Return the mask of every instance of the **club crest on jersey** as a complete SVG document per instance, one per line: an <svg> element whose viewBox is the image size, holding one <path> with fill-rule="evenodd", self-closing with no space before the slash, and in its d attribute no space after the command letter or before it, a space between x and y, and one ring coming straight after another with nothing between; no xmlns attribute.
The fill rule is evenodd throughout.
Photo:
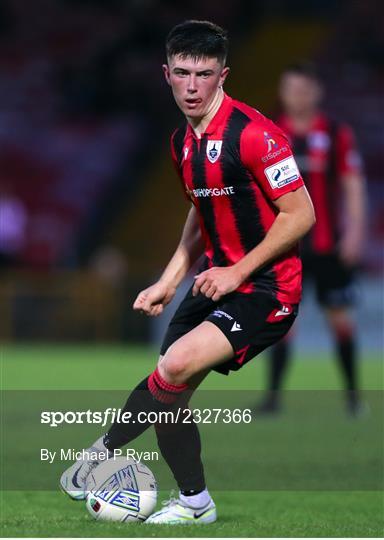
<svg viewBox="0 0 384 540"><path fill-rule="evenodd" d="M210 140L209 142L208 140L206 152L208 159L211 163L215 163L220 156L221 152L222 144L222 140Z"/></svg>

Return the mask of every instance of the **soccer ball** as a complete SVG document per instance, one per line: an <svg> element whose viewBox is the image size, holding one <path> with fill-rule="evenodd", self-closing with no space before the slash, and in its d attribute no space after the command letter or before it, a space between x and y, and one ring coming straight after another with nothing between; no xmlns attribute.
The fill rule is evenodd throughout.
<svg viewBox="0 0 384 540"><path fill-rule="evenodd" d="M87 482L87 491L86 508L94 519L124 522L133 521L145 521L155 508L157 499L157 487L155 478L149 468L139 462L121 457L105 460L93 470Z"/></svg>

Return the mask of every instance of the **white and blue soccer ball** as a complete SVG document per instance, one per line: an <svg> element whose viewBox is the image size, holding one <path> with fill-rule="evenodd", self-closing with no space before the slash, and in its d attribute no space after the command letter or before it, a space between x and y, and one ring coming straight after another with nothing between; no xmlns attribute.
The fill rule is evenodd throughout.
<svg viewBox="0 0 384 540"><path fill-rule="evenodd" d="M119 457L104 461L93 470L87 482L88 495L86 501L86 508L95 520L106 520L123 522L144 521L153 513L157 500L157 486L154 476L148 467L131 459Z"/></svg>

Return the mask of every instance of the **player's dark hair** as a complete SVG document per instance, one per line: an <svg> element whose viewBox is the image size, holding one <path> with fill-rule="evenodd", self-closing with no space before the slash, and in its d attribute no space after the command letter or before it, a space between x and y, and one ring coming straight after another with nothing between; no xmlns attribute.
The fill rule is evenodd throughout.
<svg viewBox="0 0 384 540"><path fill-rule="evenodd" d="M321 83L321 78L317 70L315 65L311 62L307 61L302 61L304 62L299 62L293 63L285 67L281 75L289 74L300 75L312 80L318 83Z"/></svg>
<svg viewBox="0 0 384 540"><path fill-rule="evenodd" d="M209 21L191 20L187 20L171 29L166 39L166 49L167 59L178 54L183 58L192 58L196 60L203 58L217 58L223 65L225 63L228 51L228 43L227 32L219 26Z"/></svg>

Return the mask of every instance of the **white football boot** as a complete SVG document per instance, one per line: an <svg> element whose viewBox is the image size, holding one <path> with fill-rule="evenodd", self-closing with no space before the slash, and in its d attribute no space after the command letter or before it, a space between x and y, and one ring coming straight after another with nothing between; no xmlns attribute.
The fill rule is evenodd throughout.
<svg viewBox="0 0 384 540"><path fill-rule="evenodd" d="M86 456L92 454L92 459L79 459L63 473L60 479L60 488L74 500L82 500L86 499L88 493L87 488L87 479L92 470L109 457L112 453L106 449L103 443L103 437L101 437L89 448L83 451Z"/></svg>
<svg viewBox="0 0 384 540"><path fill-rule="evenodd" d="M171 496L170 500L162 502L163 508L159 511L149 516L145 522L147 524L178 525L191 525L208 524L216 521L217 518L216 507L212 499L210 497L208 502L204 507L198 508L193 508L184 504L182 500Z"/></svg>

